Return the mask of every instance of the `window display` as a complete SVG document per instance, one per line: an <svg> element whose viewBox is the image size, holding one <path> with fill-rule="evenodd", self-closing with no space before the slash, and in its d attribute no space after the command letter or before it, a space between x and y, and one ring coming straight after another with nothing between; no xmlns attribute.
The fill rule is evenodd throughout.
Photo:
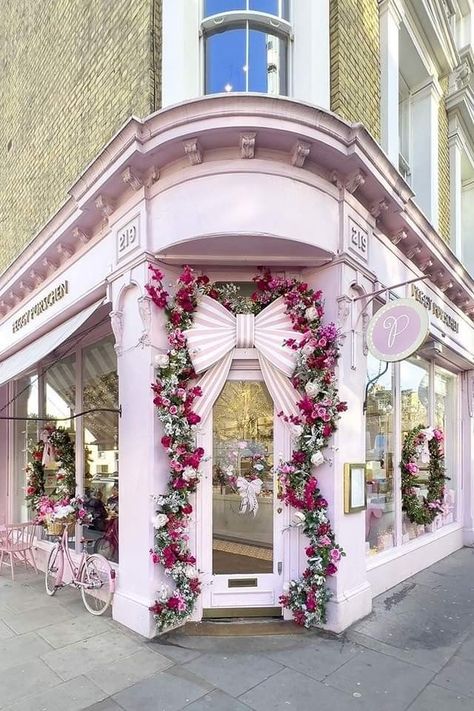
<svg viewBox="0 0 474 711"><path fill-rule="evenodd" d="M366 447L367 479L366 540L368 553L376 553L391 548L395 545L394 460L394 412L393 408L394 398L394 365L379 361L369 354L367 361L366 437Z"/></svg>
<svg viewBox="0 0 474 711"><path fill-rule="evenodd" d="M84 483L85 505L92 518L87 534L94 542L94 550L114 561L118 561L118 413L110 412L94 412L84 415L85 478ZM106 408L114 409L118 407L118 379L113 337L108 337L83 350L83 409Z"/></svg>
<svg viewBox="0 0 474 711"><path fill-rule="evenodd" d="M367 360L366 425L367 499L366 522L366 544L368 554L375 554L410 541L456 521L456 476L459 433L457 407L458 376L417 355L400 362L391 364L379 361L369 354ZM443 437L440 453L445 456L443 460L447 476L441 510L431 523L411 521L402 509L400 460L402 448L409 434L424 428L431 434L432 428L438 428ZM427 496L430 482L430 459L419 456L415 463L417 475L414 490L421 504ZM401 530L397 531L396 520L401 521Z"/></svg>

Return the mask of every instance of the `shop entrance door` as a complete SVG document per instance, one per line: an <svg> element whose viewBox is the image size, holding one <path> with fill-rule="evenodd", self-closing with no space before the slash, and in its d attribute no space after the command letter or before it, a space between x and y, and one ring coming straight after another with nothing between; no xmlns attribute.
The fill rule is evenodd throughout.
<svg viewBox="0 0 474 711"><path fill-rule="evenodd" d="M283 506L277 497L277 488L273 468L275 458L283 451L281 441L284 427L275 414L275 407L259 370L232 371L214 405L205 427L205 450L212 454L206 463L203 485L203 523L202 558L205 569L203 592L204 617L209 617L282 615L279 597L282 591L283 569Z"/></svg>

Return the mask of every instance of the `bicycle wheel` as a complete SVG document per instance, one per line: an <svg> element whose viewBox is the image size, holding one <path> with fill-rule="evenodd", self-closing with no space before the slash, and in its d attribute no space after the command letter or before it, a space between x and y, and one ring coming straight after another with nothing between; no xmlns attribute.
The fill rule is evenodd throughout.
<svg viewBox="0 0 474 711"><path fill-rule="evenodd" d="M102 555L94 554L87 557L81 571L81 581L84 585L81 588L81 593L84 604L87 610L94 615L101 615L106 611L110 604L112 597L112 568L106 559Z"/></svg>
<svg viewBox="0 0 474 711"><path fill-rule="evenodd" d="M56 583L58 575L58 570L63 570L63 560L64 554L58 543L56 544L50 553L45 571L45 585L46 591L49 596L52 596L56 593L57 589Z"/></svg>

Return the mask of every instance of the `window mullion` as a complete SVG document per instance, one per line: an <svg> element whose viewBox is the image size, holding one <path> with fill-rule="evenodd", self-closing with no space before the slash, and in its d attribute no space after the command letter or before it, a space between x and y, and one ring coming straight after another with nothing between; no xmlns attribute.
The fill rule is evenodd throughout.
<svg viewBox="0 0 474 711"><path fill-rule="evenodd" d="M249 21L246 24L246 53L245 64L246 62L245 80L246 91L248 94L249 88L249 77L250 71L249 54L250 34L250 30ZM247 0L248 5L249 0Z"/></svg>
<svg viewBox="0 0 474 711"><path fill-rule="evenodd" d="M393 399L394 407L393 417L394 439L394 455L393 470L394 492L395 514L395 523L396 545L398 547L402 545L403 529L403 517L401 503L401 472L399 462L401 457L402 439L402 410L400 378L400 364L395 362L393 375L394 379L394 395Z"/></svg>

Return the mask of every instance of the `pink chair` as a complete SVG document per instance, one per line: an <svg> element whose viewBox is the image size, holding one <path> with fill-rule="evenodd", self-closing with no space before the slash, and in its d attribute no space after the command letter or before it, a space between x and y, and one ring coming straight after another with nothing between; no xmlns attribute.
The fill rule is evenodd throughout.
<svg viewBox="0 0 474 711"><path fill-rule="evenodd" d="M33 522L18 524L8 524L4 526L0 532L0 574L2 569L5 555L9 555L9 563L5 562L10 566L12 579L14 582L14 560L23 561L27 569L29 563L27 555L28 553L35 572L38 574L33 552L33 542L36 525Z"/></svg>

